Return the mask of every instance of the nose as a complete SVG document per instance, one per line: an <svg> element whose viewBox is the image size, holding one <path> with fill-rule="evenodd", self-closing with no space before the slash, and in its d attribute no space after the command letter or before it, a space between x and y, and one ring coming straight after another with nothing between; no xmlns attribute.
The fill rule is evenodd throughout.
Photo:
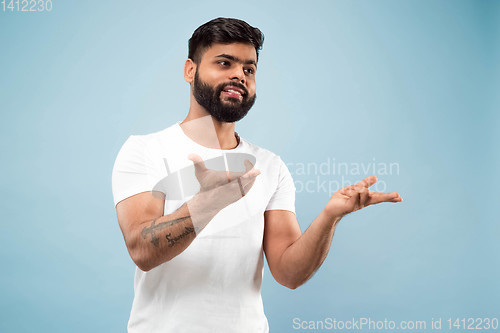
<svg viewBox="0 0 500 333"><path fill-rule="evenodd" d="M242 84L245 84L246 80L245 79L245 75L244 71L243 66L234 66L234 70L230 73L230 77L231 81L235 81Z"/></svg>

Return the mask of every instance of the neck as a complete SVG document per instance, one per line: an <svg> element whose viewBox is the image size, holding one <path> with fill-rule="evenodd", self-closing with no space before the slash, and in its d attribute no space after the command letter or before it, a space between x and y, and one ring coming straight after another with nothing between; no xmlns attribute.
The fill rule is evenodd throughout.
<svg viewBox="0 0 500 333"><path fill-rule="evenodd" d="M238 144L235 133L235 124L222 122L216 120L202 107L192 98L189 112L187 116L180 125L185 134L191 139L197 143L208 148L228 150L229 149L234 149Z"/></svg>

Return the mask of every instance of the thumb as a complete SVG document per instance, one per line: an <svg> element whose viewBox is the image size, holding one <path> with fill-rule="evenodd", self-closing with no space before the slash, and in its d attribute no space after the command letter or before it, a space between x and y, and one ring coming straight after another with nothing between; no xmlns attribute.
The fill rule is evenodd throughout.
<svg viewBox="0 0 500 333"><path fill-rule="evenodd" d="M192 161L194 163L195 171L196 172L200 172L206 170L206 167L203 160L199 155L192 153L193 154L189 154L188 159Z"/></svg>

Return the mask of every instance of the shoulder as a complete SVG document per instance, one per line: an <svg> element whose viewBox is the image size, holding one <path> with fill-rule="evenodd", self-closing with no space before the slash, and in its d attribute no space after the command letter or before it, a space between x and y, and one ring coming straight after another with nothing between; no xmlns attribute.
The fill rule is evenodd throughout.
<svg viewBox="0 0 500 333"><path fill-rule="evenodd" d="M246 146L245 152L249 153L255 157L256 161L255 167L261 171L261 175L266 177L267 181L276 182L276 187L284 179L292 179L292 177L285 162L284 162L280 156L269 150L258 146L247 141L243 139Z"/></svg>
<svg viewBox="0 0 500 333"><path fill-rule="evenodd" d="M274 153L269 150L256 145L242 138L242 140L245 146L245 151L255 156L257 160L258 161L270 163L279 166L282 162L281 157L278 155Z"/></svg>
<svg viewBox="0 0 500 333"><path fill-rule="evenodd" d="M174 124L162 130L161 130L147 134L137 135L132 135L130 136L134 138L145 143L163 142L179 136L179 132L180 128L178 124Z"/></svg>
<svg viewBox="0 0 500 333"><path fill-rule="evenodd" d="M130 135L123 145L121 150L141 150L142 152L149 151L154 151L160 149L169 143L172 144L176 142L178 135L177 130L178 124L174 124L164 129L152 133L144 134L138 134Z"/></svg>

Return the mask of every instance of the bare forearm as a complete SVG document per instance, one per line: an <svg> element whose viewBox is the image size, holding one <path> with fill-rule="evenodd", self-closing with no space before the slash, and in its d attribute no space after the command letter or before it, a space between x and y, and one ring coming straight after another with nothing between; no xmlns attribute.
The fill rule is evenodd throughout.
<svg viewBox="0 0 500 333"><path fill-rule="evenodd" d="M286 285L294 289L307 281L316 271L321 265L325 259L329 251L336 226L340 220L340 217L330 217L322 211L300 238L287 248L281 257L279 265L281 274L286 282Z"/></svg>
<svg viewBox="0 0 500 333"><path fill-rule="evenodd" d="M294 232L285 233L284 239L287 240L285 244L292 244L287 246L285 250L279 249L281 253L276 260L277 255L273 254L273 274L281 284L293 289L299 286L308 280L321 265L325 259L329 251L334 232L341 218L346 215L370 205L386 202L401 202L402 199L397 192L386 193L369 191L369 187L373 185L377 180L376 176L369 176L356 184L347 186L335 192L330 199L324 209L307 230L304 234L297 238L293 236L294 241L287 237L288 233L294 235ZM279 233L275 233L276 236L279 240Z"/></svg>
<svg viewBox="0 0 500 333"><path fill-rule="evenodd" d="M196 196L191 200L183 205L173 213L166 215L138 224L132 234L128 247L132 257L140 269L147 271L161 264L170 260L180 254L190 245L197 235L209 222L214 217L217 212L210 207L205 207L198 204L200 200L200 196Z"/></svg>
<svg viewBox="0 0 500 333"><path fill-rule="evenodd" d="M253 169L253 165L249 161L245 162L246 173L236 173L208 170L199 156L193 154L192 159L195 164L195 175L200 185L200 191L192 198L171 214L160 216L164 208L156 202L146 200L141 197L126 199L131 201L123 206L120 202L117 206L118 217L130 256L140 269L147 271L174 258L185 250L202 230L214 217L218 212L242 198L249 191L260 171ZM153 208L147 209L149 203Z"/></svg>
<svg viewBox="0 0 500 333"><path fill-rule="evenodd" d="M187 205L184 205L173 213L159 217L151 221L145 221L137 226L134 231L133 242L129 247L132 257L140 269L147 271L173 258L186 249L196 236Z"/></svg>

